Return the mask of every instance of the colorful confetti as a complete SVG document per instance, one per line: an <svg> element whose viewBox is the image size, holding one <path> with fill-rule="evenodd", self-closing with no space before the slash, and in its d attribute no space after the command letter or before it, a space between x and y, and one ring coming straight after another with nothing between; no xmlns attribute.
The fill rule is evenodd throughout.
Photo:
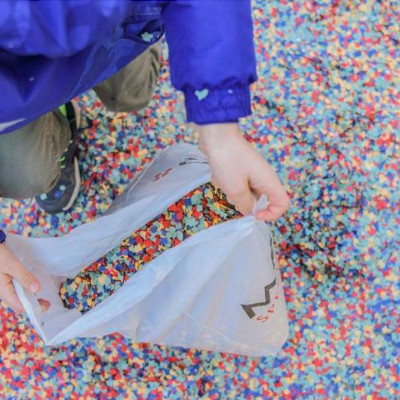
<svg viewBox="0 0 400 400"><path fill-rule="evenodd" d="M259 80L253 87L253 116L241 123L248 139L277 170L292 198L291 210L273 226L273 234L277 244L290 321L290 338L278 356L258 359L210 352L133 343L116 334L99 339L74 340L58 347L45 347L25 317L16 317L6 308L1 308L0 357L0 397L6 399L191 399L289 399L394 400L400 398L400 284L399 280L400 218L400 2L396 0L325 0L303 1L255 0L254 17ZM0 225L15 232L34 236L61 235L103 213L115 197L160 150L177 141L193 142L196 138L185 124L182 98L170 87L166 61L163 66L160 85L149 108L134 114L116 114L106 111L91 92L80 97L83 114L83 126L80 152L83 187L75 208L62 216L48 216L38 210L33 200L21 202L1 201Z"/></svg>
<svg viewBox="0 0 400 400"><path fill-rule="evenodd" d="M69 309L75 309L84 314L117 291L131 276L144 268L146 264L150 262L167 250L178 245L195 234L214 225L240 217L241 215L233 205L229 204L223 192L211 183L207 183L190 192L172 205L168 207L166 211L144 225L123 241L120 245L86 268L74 278L69 278L61 285L59 293L65 307Z"/></svg>

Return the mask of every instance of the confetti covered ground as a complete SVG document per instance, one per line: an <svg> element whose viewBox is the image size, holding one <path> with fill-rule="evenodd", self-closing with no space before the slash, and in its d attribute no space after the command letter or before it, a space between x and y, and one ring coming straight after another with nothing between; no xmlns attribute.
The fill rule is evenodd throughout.
<svg viewBox="0 0 400 400"><path fill-rule="evenodd" d="M98 339L75 340L55 348L45 348L25 317L15 317L7 308L1 308L0 362L0 398L5 399L143 399L393 399L400 399L399 235L400 213L400 79L400 5L398 1L340 0L289 1L259 0L254 4L255 29L260 81L253 87L253 116L242 123L249 139L276 169L292 197L292 209L274 225L290 320L290 338L278 356L256 359L209 352L131 343L117 334ZM0 225L16 232L34 236L65 234L75 226L94 219L108 208L112 200L158 151L177 141L191 141L195 138L184 123L182 100L169 85L167 67L164 61L160 85L149 108L136 114L115 114L106 111L91 92L80 98L83 114L83 135L80 147L83 187L75 209L61 217L44 215L31 200L22 202L2 201Z"/></svg>

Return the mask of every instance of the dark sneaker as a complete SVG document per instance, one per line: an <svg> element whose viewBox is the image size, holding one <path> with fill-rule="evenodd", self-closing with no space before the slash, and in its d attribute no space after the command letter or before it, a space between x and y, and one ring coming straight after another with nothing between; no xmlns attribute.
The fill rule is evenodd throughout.
<svg viewBox="0 0 400 400"><path fill-rule="evenodd" d="M77 151L77 145L79 121L80 117L79 109L75 102L70 102L64 105L60 110L69 120L71 131L71 139L68 148L63 154L60 160L60 167L61 175L54 188L49 192L35 197L39 207L48 213L53 214L65 211L71 208L78 195L81 181L80 176L78 160L76 155Z"/></svg>

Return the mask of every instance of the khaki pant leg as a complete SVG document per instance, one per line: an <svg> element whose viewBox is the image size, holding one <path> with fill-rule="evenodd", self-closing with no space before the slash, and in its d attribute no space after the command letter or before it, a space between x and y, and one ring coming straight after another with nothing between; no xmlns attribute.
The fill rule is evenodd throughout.
<svg viewBox="0 0 400 400"><path fill-rule="evenodd" d="M71 133L68 121L58 110L41 117L37 120L11 133L0 135L0 197L19 199L32 197L50 191L56 183L60 175L59 160L69 143Z"/></svg>
<svg viewBox="0 0 400 400"><path fill-rule="evenodd" d="M156 44L151 47L116 74L97 85L94 89L100 99L107 108L112 111L123 112L128 112L137 111L143 108L150 102L157 84L160 66L160 55L161 53L160 44Z"/></svg>

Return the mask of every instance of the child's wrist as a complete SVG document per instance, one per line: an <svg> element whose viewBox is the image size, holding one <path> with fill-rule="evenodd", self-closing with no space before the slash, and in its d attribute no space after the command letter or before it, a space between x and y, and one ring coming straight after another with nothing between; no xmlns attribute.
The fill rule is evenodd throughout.
<svg viewBox="0 0 400 400"><path fill-rule="evenodd" d="M200 134L200 135L205 136L219 136L217 137L235 134L239 132L238 124L236 123L219 123L217 124L197 125L197 129Z"/></svg>
<svg viewBox="0 0 400 400"><path fill-rule="evenodd" d="M197 129L199 133L199 143L201 150L207 154L207 150L217 147L221 147L234 137L241 136L238 124L232 123L225 123L223 124L213 124L198 126Z"/></svg>

